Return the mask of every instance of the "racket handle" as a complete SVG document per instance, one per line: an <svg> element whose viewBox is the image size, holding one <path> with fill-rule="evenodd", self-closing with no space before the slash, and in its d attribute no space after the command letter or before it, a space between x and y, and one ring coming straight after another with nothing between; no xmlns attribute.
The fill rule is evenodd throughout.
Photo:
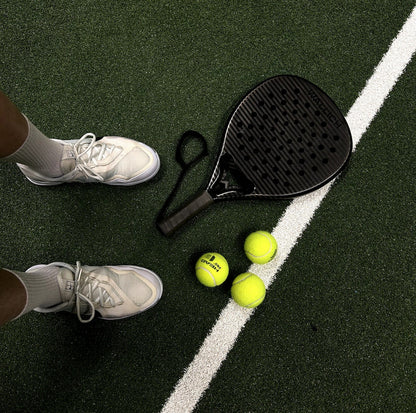
<svg viewBox="0 0 416 413"><path fill-rule="evenodd" d="M213 199L207 191L204 191L195 198L179 210L174 213L165 219L157 223L157 225L160 230L164 235L168 236L170 235L186 222L208 206L213 203Z"/></svg>

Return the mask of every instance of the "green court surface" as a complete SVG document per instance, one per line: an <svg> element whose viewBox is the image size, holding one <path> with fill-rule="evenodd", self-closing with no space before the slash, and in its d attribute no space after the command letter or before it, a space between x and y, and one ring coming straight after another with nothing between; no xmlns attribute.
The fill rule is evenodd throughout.
<svg viewBox="0 0 416 413"><path fill-rule="evenodd" d="M294 74L312 81L328 93L346 115L413 9L415 1L238 1L78 1L74 2L5 0L0 6L0 87L42 132L51 138L76 139L85 134L128 136L154 147L163 162L159 173L151 182L129 188L74 184L45 189L29 183L14 164L0 163L0 267L22 271L36 264L60 261L92 265L127 264L143 266L156 272L164 282L164 294L158 306L139 316L119 321L96 320L83 326L72 313L44 314L33 312L0 328L0 410L6 412L160 412L229 300L231 279L251 266L243 251L244 238L254 229L272 231L291 201L217 202L169 239L156 230L155 218L175 183L180 170L175 160L175 148L182 133L194 128L207 138L209 155L187 176L174 204L178 205L207 184L229 115L243 95L261 81L278 74ZM351 156L351 161L329 192L268 289L265 301L252 315L195 407L195 412L408 412L416 410L416 283L415 275L416 187L415 110L416 64L411 60ZM193 265L200 254L214 250L227 257L231 270L229 282L213 290L199 284L194 275ZM199 149L191 145L189 157Z"/></svg>

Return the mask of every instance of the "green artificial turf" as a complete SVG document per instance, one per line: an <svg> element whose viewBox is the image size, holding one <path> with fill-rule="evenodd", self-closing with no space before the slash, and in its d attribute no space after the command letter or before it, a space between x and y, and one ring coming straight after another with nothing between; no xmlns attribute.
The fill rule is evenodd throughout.
<svg viewBox="0 0 416 413"><path fill-rule="evenodd" d="M414 1L391 2L257 1L228 2L214 1L30 1L3 1L0 7L0 87L39 128L50 138L75 139L87 132L132 137L157 149L163 166L155 179L132 189L78 184L45 189L28 183L14 164L0 163L0 266L18 270L53 261L80 262L91 265L130 264L147 267L160 275L165 287L161 302L149 312L127 320L83 325L71 314L44 315L33 312L0 329L0 410L10 412L97 412L102 411L155 412L160 410L229 299L229 282L214 290L199 285L193 274L194 261L205 251L218 251L228 259L232 277L250 267L242 247L246 235L256 229L272 230L290 201L219 202L194 219L172 238L165 238L155 227L155 217L174 185L180 170L174 158L178 138L189 128L201 132L208 140L209 156L189 173L175 201L175 207L207 184L226 123L236 103L256 84L276 74L295 74L307 78L325 90L346 114L412 9ZM248 323L196 410L201 412L412 411L415 405L415 255L415 165L414 134L416 119L414 107L415 65L412 61L357 148L348 167L329 194L272 285L265 301ZM189 158L199 149L190 145Z"/></svg>

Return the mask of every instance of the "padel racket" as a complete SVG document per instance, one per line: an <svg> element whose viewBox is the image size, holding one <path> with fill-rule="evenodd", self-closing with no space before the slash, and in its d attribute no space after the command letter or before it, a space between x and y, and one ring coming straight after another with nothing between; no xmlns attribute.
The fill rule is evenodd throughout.
<svg viewBox="0 0 416 413"><path fill-rule="evenodd" d="M282 199L293 198L310 192L322 186L340 173L350 156L352 148L351 132L345 119L333 100L317 86L302 78L290 75L281 75L269 79L261 83L247 94L234 111L226 128L222 146L209 182L205 190L189 203L165 219L160 219L157 224L164 235L171 234L189 219L216 201L232 199Z"/></svg>

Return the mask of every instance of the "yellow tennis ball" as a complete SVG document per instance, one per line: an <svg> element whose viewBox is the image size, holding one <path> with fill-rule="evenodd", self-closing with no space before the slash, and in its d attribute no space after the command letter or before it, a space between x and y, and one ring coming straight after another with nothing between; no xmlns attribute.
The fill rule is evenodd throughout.
<svg viewBox="0 0 416 413"><path fill-rule="evenodd" d="M246 255L251 262L258 264L264 264L272 260L275 256L277 252L277 244L276 240L270 233L263 231L257 231L250 234L246 239L244 245L244 250Z"/></svg>
<svg viewBox="0 0 416 413"><path fill-rule="evenodd" d="M252 308L256 307L262 303L265 297L266 289L264 284L261 278L254 274L249 272L247 272L237 276L234 280L231 289L231 294L234 301L241 306L248 308Z"/></svg>
<svg viewBox="0 0 416 413"><path fill-rule="evenodd" d="M228 264L226 260L221 254L215 253L206 253L199 258L195 266L196 276L200 282L204 285L209 287L213 287L217 286L221 284L225 281L228 276L229 272L229 268Z"/></svg>

